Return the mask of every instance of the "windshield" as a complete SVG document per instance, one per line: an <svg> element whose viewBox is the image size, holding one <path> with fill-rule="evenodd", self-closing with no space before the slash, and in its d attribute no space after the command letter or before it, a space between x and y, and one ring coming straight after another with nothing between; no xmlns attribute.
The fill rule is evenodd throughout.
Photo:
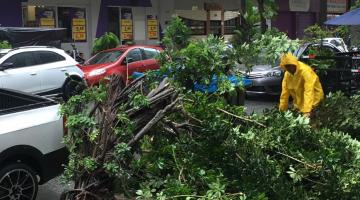
<svg viewBox="0 0 360 200"><path fill-rule="evenodd" d="M92 65L96 64L111 63L116 62L124 52L122 51L109 51L105 52L101 52L96 55L90 60L85 64L87 65Z"/></svg>

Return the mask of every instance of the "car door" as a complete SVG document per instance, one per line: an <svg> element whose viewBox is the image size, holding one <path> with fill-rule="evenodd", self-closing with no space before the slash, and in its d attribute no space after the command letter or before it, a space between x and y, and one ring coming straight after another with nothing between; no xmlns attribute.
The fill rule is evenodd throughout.
<svg viewBox="0 0 360 200"><path fill-rule="evenodd" d="M129 61L125 67L127 67L128 75L130 76L135 72L141 72L143 68L142 53L139 47L134 49L130 50L126 55L127 60Z"/></svg>
<svg viewBox="0 0 360 200"><path fill-rule="evenodd" d="M11 66L7 69L0 71L0 78L2 81L2 87L26 92L35 93L39 93L41 86L41 81L34 57L33 52L22 52L11 56L2 63L2 65L9 65L11 62Z"/></svg>
<svg viewBox="0 0 360 200"><path fill-rule="evenodd" d="M37 63L39 69L40 69L39 73L41 80L41 92L56 92L56 90L61 89L62 85L63 85L66 78L67 69L68 65L66 61L65 57L61 56L61 55L51 51L47 51L43 50L44 51L37 51L35 52L35 56Z"/></svg>
<svg viewBox="0 0 360 200"><path fill-rule="evenodd" d="M144 48L142 49L143 55L143 63L144 67L141 69L142 71L153 70L159 69L159 65L156 59L156 58L159 54L159 51L155 49L149 48Z"/></svg>

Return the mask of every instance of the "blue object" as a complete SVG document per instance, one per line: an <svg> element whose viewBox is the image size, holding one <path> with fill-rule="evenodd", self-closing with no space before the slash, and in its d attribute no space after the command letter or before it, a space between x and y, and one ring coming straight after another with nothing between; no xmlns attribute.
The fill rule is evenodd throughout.
<svg viewBox="0 0 360 200"><path fill-rule="evenodd" d="M213 93L217 91L218 89L218 81L216 76L213 76L213 77L209 85L205 85L196 83L194 83L194 90L196 91L200 91L206 93ZM248 79L238 77L233 75L230 75L227 77L233 86L237 86L241 85L245 87L247 87L251 85L252 81Z"/></svg>
<svg viewBox="0 0 360 200"><path fill-rule="evenodd" d="M217 91L218 89L217 83L218 81L216 76L213 76L209 85L199 84L195 82L194 85L194 90L196 91L200 91L206 93L213 93ZM227 77L233 86L237 86L241 84L242 86L247 87L251 85L252 83L253 82L249 79L248 79L241 77L240 78L234 75L230 75ZM131 75L133 79L136 79L144 75L144 73L140 72L135 72Z"/></svg>
<svg viewBox="0 0 360 200"><path fill-rule="evenodd" d="M144 73L140 72L135 72L130 76L134 79L136 79L144 75Z"/></svg>
<svg viewBox="0 0 360 200"><path fill-rule="evenodd" d="M329 20L324 23L324 24L329 25L360 25L360 8L358 8L351 11L345 13L339 16Z"/></svg>

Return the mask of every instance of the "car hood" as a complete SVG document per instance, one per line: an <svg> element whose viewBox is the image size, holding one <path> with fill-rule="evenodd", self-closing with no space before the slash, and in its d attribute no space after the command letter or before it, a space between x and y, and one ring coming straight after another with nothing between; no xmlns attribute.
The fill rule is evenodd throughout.
<svg viewBox="0 0 360 200"><path fill-rule="evenodd" d="M265 74L271 71L281 71L281 70L280 66L273 67L270 65L256 65L254 66L253 66L250 72L247 72L248 73L252 74L253 73L257 73L261 74L261 73ZM242 72L246 72L246 71L247 70L242 68L241 70Z"/></svg>
<svg viewBox="0 0 360 200"><path fill-rule="evenodd" d="M81 69L84 73L88 73L95 70L100 69L107 68L113 64L114 63L102 63L102 64L86 65L84 65L80 67Z"/></svg>

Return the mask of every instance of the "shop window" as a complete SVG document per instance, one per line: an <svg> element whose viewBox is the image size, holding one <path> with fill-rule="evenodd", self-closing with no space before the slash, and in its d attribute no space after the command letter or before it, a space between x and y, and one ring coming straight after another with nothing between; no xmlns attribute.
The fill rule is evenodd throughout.
<svg viewBox="0 0 360 200"><path fill-rule="evenodd" d="M235 18L228 20L224 21L224 28L225 34L234 34L236 29L237 31L239 28L240 22L240 18L238 17L236 18Z"/></svg>
<svg viewBox="0 0 360 200"><path fill-rule="evenodd" d="M108 31L113 33L119 37L120 39L120 17L119 8L117 7L108 7L108 29L107 29Z"/></svg>
<svg viewBox="0 0 360 200"><path fill-rule="evenodd" d="M26 27L37 27L52 28L56 27L55 11L55 7L43 6L35 6L29 5L22 8L23 16L23 26Z"/></svg>
<svg viewBox="0 0 360 200"><path fill-rule="evenodd" d="M196 20L189 19L181 17L181 18L186 25L190 28L192 36L193 35L205 35L206 33L206 21Z"/></svg>
<svg viewBox="0 0 360 200"><path fill-rule="evenodd" d="M221 21L215 20L217 21L212 20L214 21L210 21L210 34L212 34L216 36L220 36L222 35L221 32L222 27L221 25Z"/></svg>
<svg viewBox="0 0 360 200"><path fill-rule="evenodd" d="M61 7L58 7L58 22L59 28L66 28L66 37L62 40L65 42L86 42L87 38L86 37L86 12L85 8L62 7Z"/></svg>
<svg viewBox="0 0 360 200"><path fill-rule="evenodd" d="M127 44L125 43L131 41L134 39L133 30L133 18L132 9L130 8L121 8L121 36L122 44Z"/></svg>

